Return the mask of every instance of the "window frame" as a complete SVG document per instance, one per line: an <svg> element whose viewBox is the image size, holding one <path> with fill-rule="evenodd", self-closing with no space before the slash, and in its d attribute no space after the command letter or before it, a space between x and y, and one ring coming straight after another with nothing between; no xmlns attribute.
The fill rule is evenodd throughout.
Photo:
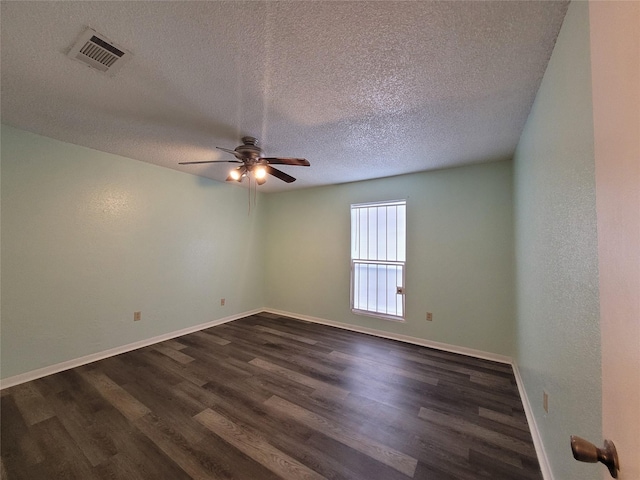
<svg viewBox="0 0 640 480"><path fill-rule="evenodd" d="M350 205L350 307L353 314L400 322L406 321L406 274L407 252L406 246L407 242L407 199L356 203ZM387 260L354 258L354 226L353 215L354 209L377 207L387 207L392 205L404 206L404 233L403 231L404 243L403 249L404 255L404 260ZM401 267L401 288L396 284L396 295L400 295L402 314L398 315L363 309L354 307L355 299L356 264L368 264L384 266L397 266Z"/></svg>

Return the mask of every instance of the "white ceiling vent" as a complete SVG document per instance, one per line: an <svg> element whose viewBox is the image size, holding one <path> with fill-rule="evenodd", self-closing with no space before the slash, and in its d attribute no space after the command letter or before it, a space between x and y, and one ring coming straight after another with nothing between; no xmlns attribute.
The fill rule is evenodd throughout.
<svg viewBox="0 0 640 480"><path fill-rule="evenodd" d="M91 28L87 28L72 47L67 56L88 66L111 75L118 71L130 58L132 53L118 46L106 37L98 33Z"/></svg>

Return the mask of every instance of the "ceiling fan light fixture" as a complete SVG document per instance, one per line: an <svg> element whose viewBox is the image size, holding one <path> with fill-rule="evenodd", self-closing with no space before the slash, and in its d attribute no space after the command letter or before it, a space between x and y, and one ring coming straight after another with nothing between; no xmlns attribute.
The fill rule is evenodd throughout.
<svg viewBox="0 0 640 480"><path fill-rule="evenodd" d="M259 165L253 169L253 174L256 180L261 180L266 178L267 172L267 171L265 167L261 165Z"/></svg>
<svg viewBox="0 0 640 480"><path fill-rule="evenodd" d="M232 170L229 172L229 176L227 177L227 181L234 181L241 182L244 177L245 177L247 173L247 169L244 165Z"/></svg>

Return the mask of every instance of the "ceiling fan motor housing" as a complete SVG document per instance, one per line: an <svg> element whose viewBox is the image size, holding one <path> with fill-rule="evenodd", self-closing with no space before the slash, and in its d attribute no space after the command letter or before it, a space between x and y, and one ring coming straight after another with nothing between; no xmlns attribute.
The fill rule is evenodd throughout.
<svg viewBox="0 0 640 480"><path fill-rule="evenodd" d="M250 164L255 163L264 156L262 150L258 145L258 140L254 137L246 136L242 138L243 144L235 148L235 151L243 157Z"/></svg>

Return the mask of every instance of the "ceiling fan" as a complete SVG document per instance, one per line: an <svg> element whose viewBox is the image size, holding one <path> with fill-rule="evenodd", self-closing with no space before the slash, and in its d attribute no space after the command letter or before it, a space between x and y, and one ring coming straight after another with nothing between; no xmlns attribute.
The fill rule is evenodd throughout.
<svg viewBox="0 0 640 480"><path fill-rule="evenodd" d="M241 165L231 171L225 181L235 181L240 182L250 174L252 175L258 185L265 184L267 174L272 175L287 183L295 182L295 178L271 166L277 164L299 166L311 166L308 160L301 158L279 157L265 157L260 147L256 138L250 136L246 136L242 138L243 144L232 150L220 147L216 148L236 156L236 160L217 160L185 162L179 162L180 165L202 164L209 163L240 163Z"/></svg>

